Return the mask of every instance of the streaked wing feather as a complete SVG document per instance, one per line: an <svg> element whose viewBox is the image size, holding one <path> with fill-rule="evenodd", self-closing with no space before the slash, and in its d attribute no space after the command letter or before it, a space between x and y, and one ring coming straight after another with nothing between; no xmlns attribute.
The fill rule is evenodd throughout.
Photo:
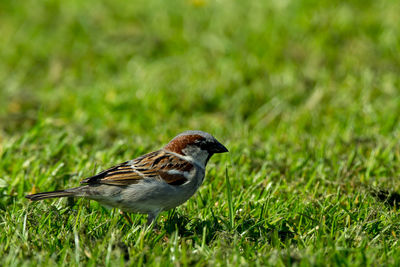
<svg viewBox="0 0 400 267"><path fill-rule="evenodd" d="M115 166L114 166L99 173L93 176L86 178L79 183L96 183L100 180L108 175L108 173L112 172L117 170L118 168L127 166L127 165L129 161L127 161Z"/></svg>
<svg viewBox="0 0 400 267"><path fill-rule="evenodd" d="M150 178L158 178L163 180L167 183L173 185L180 185L186 182L187 180L183 173L191 170L193 166L191 163L180 158L173 154L160 150L142 156L132 161L125 162L101 172L94 176L82 180L81 183L96 184L124 185L137 184L141 179Z"/></svg>
<svg viewBox="0 0 400 267"><path fill-rule="evenodd" d="M159 176L166 182L169 184L174 185L181 185L187 181L186 177L184 175L180 174L170 174L166 172L159 172Z"/></svg>

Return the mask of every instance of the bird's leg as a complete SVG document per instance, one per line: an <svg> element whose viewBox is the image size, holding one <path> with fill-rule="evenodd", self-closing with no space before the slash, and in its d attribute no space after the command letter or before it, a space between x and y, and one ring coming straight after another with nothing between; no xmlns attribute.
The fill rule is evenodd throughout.
<svg viewBox="0 0 400 267"><path fill-rule="evenodd" d="M153 213L149 213L147 219L146 225L149 226L152 224L156 217Z"/></svg>
<svg viewBox="0 0 400 267"><path fill-rule="evenodd" d="M147 223L147 226L150 226L154 221L154 227L156 227L156 223L155 221L160 211L156 211L154 212L148 213L147 221L146 225Z"/></svg>
<svg viewBox="0 0 400 267"><path fill-rule="evenodd" d="M127 215L128 214L122 211L120 211L120 214L124 216L124 217L132 227L133 223L132 219Z"/></svg>

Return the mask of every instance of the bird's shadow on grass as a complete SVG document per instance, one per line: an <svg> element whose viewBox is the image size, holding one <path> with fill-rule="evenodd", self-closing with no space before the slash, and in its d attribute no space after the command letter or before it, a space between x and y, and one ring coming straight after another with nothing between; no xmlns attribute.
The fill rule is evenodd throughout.
<svg viewBox="0 0 400 267"><path fill-rule="evenodd" d="M371 195L373 196L380 201L386 204L387 206L392 207L398 207L400 204L400 194L396 192L385 189L369 187L370 188L367 188Z"/></svg>
<svg viewBox="0 0 400 267"><path fill-rule="evenodd" d="M216 218L203 220L201 219L189 219L188 217L173 211L169 215L167 219L163 224L164 231L169 235L170 235L176 232L180 237L187 237L200 236L205 237L205 243L207 244L215 238L215 234L223 230L223 225L220 224Z"/></svg>
<svg viewBox="0 0 400 267"><path fill-rule="evenodd" d="M197 236L204 238L204 242L208 245L221 235L227 240L232 239L234 235L238 235L242 237L256 242L261 238L270 240L271 243L280 243L284 244L288 239L292 239L295 234L286 226L290 224L289 221L280 225L271 225L265 220L249 217L236 220L240 221L233 230L229 228L229 223L224 223L222 220L215 217L206 220L198 219L190 219L184 215L174 212L173 212L163 224L162 226L168 236L176 232L181 237L187 237L189 238Z"/></svg>

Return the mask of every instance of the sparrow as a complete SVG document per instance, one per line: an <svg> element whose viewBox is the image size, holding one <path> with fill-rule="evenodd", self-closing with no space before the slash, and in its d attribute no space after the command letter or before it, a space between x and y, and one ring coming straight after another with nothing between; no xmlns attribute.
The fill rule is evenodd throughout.
<svg viewBox="0 0 400 267"><path fill-rule="evenodd" d="M228 152L228 149L210 134L202 131L189 130L182 133L173 138L168 144L161 149L119 164L81 181L82 186L61 190L27 195L26 198L35 201L52 198L71 197L80 197L97 201L103 205L119 209L124 212L148 214L147 221L148 226L156 219L159 213L176 207L187 201L197 190L204 180L206 166L210 158L216 153Z"/></svg>

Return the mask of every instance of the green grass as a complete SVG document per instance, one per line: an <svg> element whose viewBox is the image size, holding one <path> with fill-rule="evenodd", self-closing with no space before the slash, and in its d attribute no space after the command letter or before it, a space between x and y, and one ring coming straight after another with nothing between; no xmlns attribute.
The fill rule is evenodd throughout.
<svg viewBox="0 0 400 267"><path fill-rule="evenodd" d="M57 265L132 265L180 266L311 265L400 265L400 214L397 206L373 196L380 190L400 191L400 44L400 1L284 1L140 0L129 3L125 1L14 1L2 0L0 8L0 266ZM211 133L230 149L230 154L213 156L208 166L205 182L197 194L185 204L159 217L160 232L144 230L145 216L132 214L133 226L129 226L117 210L107 210L94 202L62 199L31 203L23 197L30 192L49 191L78 185L80 180L102 169L159 148L178 133L188 129L200 129Z"/></svg>

